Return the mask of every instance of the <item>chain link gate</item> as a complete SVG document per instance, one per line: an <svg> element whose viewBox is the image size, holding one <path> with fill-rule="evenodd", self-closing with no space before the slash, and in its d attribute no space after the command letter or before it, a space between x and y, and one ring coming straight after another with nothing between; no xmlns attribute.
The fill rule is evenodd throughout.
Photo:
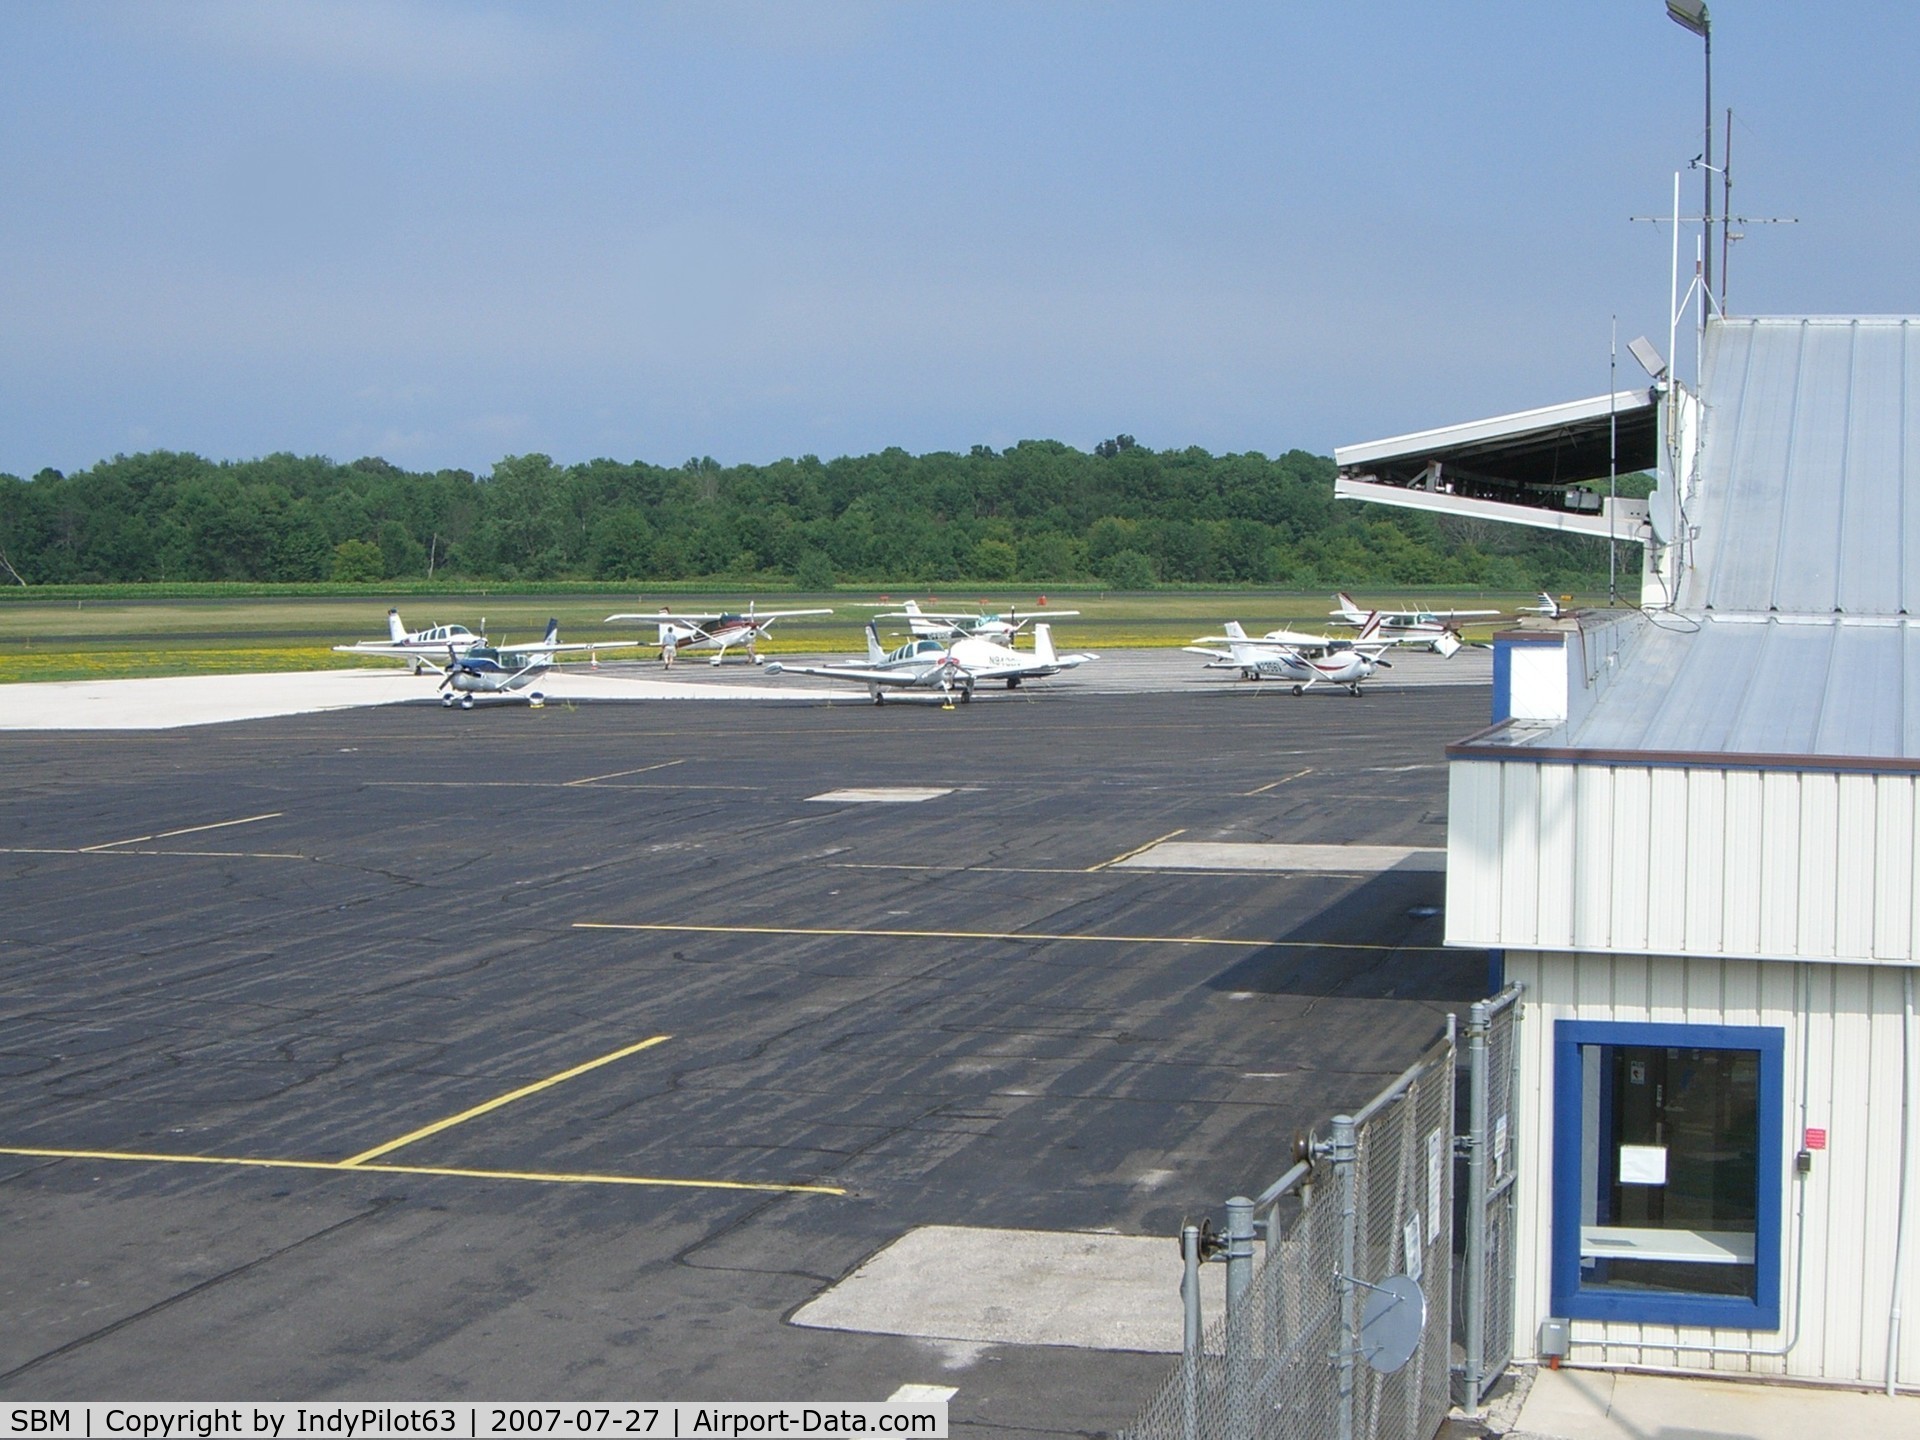
<svg viewBox="0 0 1920 1440"><path fill-rule="evenodd" d="M1180 1363L1126 1434L1139 1440L1430 1440L1449 1410L1455 1047L1452 1018L1445 1036L1353 1117L1335 1117L1329 1138L1308 1142L1311 1153L1258 1198L1229 1200L1226 1236L1189 1225L1183 1235L1188 1340ZM1203 1331L1198 1306L1198 1265L1215 1253L1227 1258L1227 1314ZM1281 1212L1291 1198L1299 1204L1284 1232ZM1422 1304L1396 1276L1414 1280L1425 1298ZM1264 1232L1264 1254L1256 1260L1254 1241Z"/></svg>
<svg viewBox="0 0 1920 1440"><path fill-rule="evenodd" d="M1516 1164L1515 1154L1518 1048L1516 1031L1521 986L1510 985L1499 994L1472 1006L1465 1034L1469 1075L1469 1114L1462 1147L1466 1159L1465 1252L1461 1284L1462 1406L1467 1417L1475 1416L1489 1389L1510 1363L1514 1349Z"/></svg>

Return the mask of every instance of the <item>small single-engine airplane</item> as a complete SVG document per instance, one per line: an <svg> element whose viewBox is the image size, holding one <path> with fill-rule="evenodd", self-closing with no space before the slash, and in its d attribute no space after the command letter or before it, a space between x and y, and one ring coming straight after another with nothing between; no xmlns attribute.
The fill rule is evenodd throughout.
<svg viewBox="0 0 1920 1440"><path fill-rule="evenodd" d="M1053 675L1099 657L1089 653L1059 654L1053 649L1050 626L1043 622L1034 627L1035 647L1031 652L1018 651L992 640L969 636L946 644L928 637L916 638L888 653L882 649L875 621L867 623L867 662L817 666L790 666L774 661L767 665L767 674L794 673L866 684L875 703L885 703L887 689L925 689L938 691L950 702L955 691L967 703L977 683L1000 681L1009 689L1018 688L1024 680Z"/></svg>
<svg viewBox="0 0 1920 1440"><path fill-rule="evenodd" d="M1369 611L1362 609L1346 592L1338 592L1335 598L1340 608L1330 613L1336 624L1359 628L1373 613L1380 616L1382 638L1393 644L1422 645L1445 657L1449 657L1463 647L1455 621L1471 618L1498 617L1502 612L1498 610L1451 610Z"/></svg>
<svg viewBox="0 0 1920 1440"><path fill-rule="evenodd" d="M800 616L832 614L832 609L801 609L759 612L751 602L745 613L677 614L665 608L653 614L617 614L608 616L605 623L624 622L656 623L658 627L658 644L663 652L669 649L711 649L716 651L709 663L718 666L729 648L744 646L750 661L758 663L757 642L776 620Z"/></svg>
<svg viewBox="0 0 1920 1440"><path fill-rule="evenodd" d="M988 639L1010 646L1023 628L1044 617L1030 613L1023 616L1014 608L1003 614L987 612L934 612L921 609L917 602L911 599L902 603L899 610L876 615L876 620L905 620L908 624L910 634L917 638L954 639L973 637ZM1073 617L1081 614L1076 610L1050 610L1045 611L1045 618Z"/></svg>
<svg viewBox="0 0 1920 1440"><path fill-rule="evenodd" d="M1274 679L1290 684L1296 696L1318 683L1345 686L1353 696L1361 694L1360 684L1373 677L1378 667L1392 668L1381 652L1392 643L1379 638L1380 616L1369 617L1354 642L1315 654L1271 637L1249 638L1237 621L1226 622L1224 635L1203 637L1184 649L1211 657L1208 668L1237 668L1245 678L1256 681ZM1226 644L1226 651L1201 647L1210 642Z"/></svg>
<svg viewBox="0 0 1920 1440"><path fill-rule="evenodd" d="M558 619L551 619L542 640L515 648L474 645L462 653L450 648L440 687L443 706L450 707L457 703L464 709L473 709L476 695L502 695L528 687L551 669L561 652L594 651L640 644L636 641L558 643ZM528 691L528 703L536 708L544 704L544 696L537 690Z"/></svg>
<svg viewBox="0 0 1920 1440"><path fill-rule="evenodd" d="M1535 605L1519 606L1518 612L1524 614L1537 614L1550 619L1561 618L1563 611L1560 602L1549 592L1543 590L1539 595L1539 603Z"/></svg>
<svg viewBox="0 0 1920 1440"><path fill-rule="evenodd" d="M414 674L422 674L426 668L441 669L434 657L449 650L460 653L485 643L485 638L460 625L436 625L414 632L406 632L397 609L389 609L388 618L390 637L387 641L366 641L331 647L335 652L389 657L413 661Z"/></svg>

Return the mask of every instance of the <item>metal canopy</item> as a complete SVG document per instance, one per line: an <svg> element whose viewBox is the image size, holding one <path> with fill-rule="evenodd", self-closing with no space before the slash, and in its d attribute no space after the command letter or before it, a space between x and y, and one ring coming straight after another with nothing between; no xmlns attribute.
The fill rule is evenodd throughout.
<svg viewBox="0 0 1920 1440"><path fill-rule="evenodd" d="M1609 473L1610 429L1617 424L1619 472L1628 473L1653 468L1657 458L1657 411L1655 391L1635 389L1336 449L1335 456L1341 475L1382 484L1425 485L1437 462L1441 477L1477 478L1508 487L1554 487L1606 477Z"/></svg>

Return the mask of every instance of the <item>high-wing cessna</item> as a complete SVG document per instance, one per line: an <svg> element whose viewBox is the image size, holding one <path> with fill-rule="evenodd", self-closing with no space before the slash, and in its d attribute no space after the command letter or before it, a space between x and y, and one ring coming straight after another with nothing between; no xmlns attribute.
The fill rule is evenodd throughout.
<svg viewBox="0 0 1920 1440"><path fill-rule="evenodd" d="M335 652L389 657L411 660L415 674L422 674L426 668L441 669L436 658L448 652L462 653L485 642L484 635L477 635L460 625L436 625L414 632L407 632L396 609L389 609L388 618L390 637L387 641L366 641L331 647Z"/></svg>
<svg viewBox="0 0 1920 1440"><path fill-rule="evenodd" d="M1275 679L1291 684L1296 696L1318 683L1342 686L1359 696L1361 683L1373 677L1377 667L1392 668L1380 653L1392 643L1380 638L1380 616L1369 617L1354 642L1315 652L1270 637L1248 638L1239 622L1227 621L1224 635L1203 637L1185 649L1212 657L1208 668L1234 668L1253 681ZM1227 645L1226 652L1204 647L1209 641Z"/></svg>
<svg viewBox="0 0 1920 1440"><path fill-rule="evenodd" d="M922 610L916 601L910 599L902 603L900 610L876 615L877 620L906 620L910 634L917 638L952 639L975 637L993 640L1009 646L1024 627L1043 617L1030 613L1023 616L1014 608L1004 614L975 612L935 612ZM1047 610L1046 618L1071 617L1080 614L1075 610Z"/></svg>
<svg viewBox="0 0 1920 1440"><path fill-rule="evenodd" d="M1500 616L1500 610L1452 610L1364 611L1346 592L1338 592L1335 598L1340 608L1330 613L1336 624L1357 627L1363 626L1371 615L1379 615L1381 638L1392 644L1422 645L1445 657L1449 657L1463 647L1455 621L1463 619Z"/></svg>
<svg viewBox="0 0 1920 1440"><path fill-rule="evenodd" d="M1520 614L1535 614L1554 619L1560 618L1563 613L1561 603L1549 591L1541 591L1539 595L1539 604L1517 607Z"/></svg>
<svg viewBox="0 0 1920 1440"><path fill-rule="evenodd" d="M541 641L514 648L474 645L462 653L450 650L440 686L443 706L451 707L457 702L464 709L473 709L476 695L502 695L531 686L551 669L562 652L590 651L639 644L635 641L558 643L558 620L552 618ZM527 699L536 708L544 703L544 696L537 690L529 690Z"/></svg>
<svg viewBox="0 0 1920 1440"><path fill-rule="evenodd" d="M1098 658L1090 653L1057 654L1052 644L1050 625L1043 623L1034 626L1035 650L1026 653L980 637L967 637L945 644L927 637L916 638L888 653L881 648L876 623L867 623L867 663L796 667L772 661L767 667L767 674L794 673L866 684L875 703L884 703L888 689L925 689L939 692L949 700L956 691L963 702L970 701L976 684L1002 681L1008 689L1018 688L1024 680L1052 675Z"/></svg>
<svg viewBox="0 0 1920 1440"><path fill-rule="evenodd" d="M750 603L746 613L678 614L664 608L653 614L616 614L607 617L607 623L636 621L657 624L658 644L661 648L716 650L709 663L718 666L729 648L744 646L750 661L758 663L757 642L776 620L800 616L832 614L832 609L802 609L760 612Z"/></svg>

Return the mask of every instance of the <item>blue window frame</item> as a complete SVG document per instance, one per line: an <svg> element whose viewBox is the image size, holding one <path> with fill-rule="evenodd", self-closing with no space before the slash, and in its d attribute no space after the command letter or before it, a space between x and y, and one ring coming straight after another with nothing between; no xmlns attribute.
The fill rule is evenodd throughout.
<svg viewBox="0 0 1920 1440"><path fill-rule="evenodd" d="M1778 1028L1560 1021L1555 1026L1551 1286L1553 1313L1572 1318L1770 1331L1780 1325L1780 1250L1784 1144L1783 1032Z"/></svg>

